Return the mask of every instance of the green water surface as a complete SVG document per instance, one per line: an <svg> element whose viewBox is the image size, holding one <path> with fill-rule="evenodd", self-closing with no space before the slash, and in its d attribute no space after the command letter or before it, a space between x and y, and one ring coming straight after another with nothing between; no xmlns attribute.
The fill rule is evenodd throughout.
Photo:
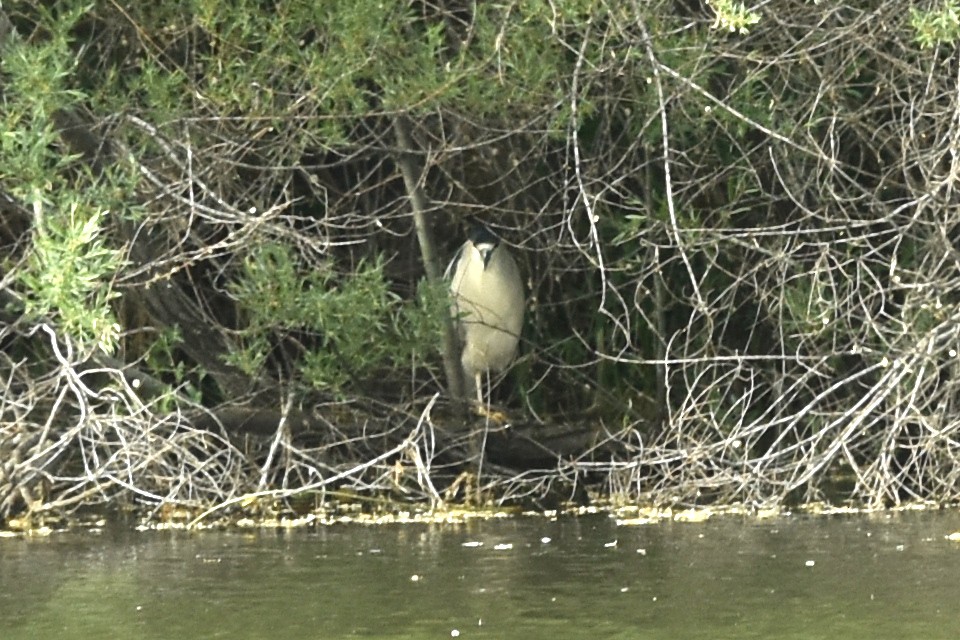
<svg viewBox="0 0 960 640"><path fill-rule="evenodd" d="M606 516L561 519L521 518L456 525L338 525L311 531L137 532L118 526L96 533L65 533L39 539L0 538L0 640L351 638L638 638L955 639L960 638L960 544L944 537L960 529L960 512L942 511L846 516L796 516L765 520L724 516L702 523L663 523L622 528Z"/></svg>

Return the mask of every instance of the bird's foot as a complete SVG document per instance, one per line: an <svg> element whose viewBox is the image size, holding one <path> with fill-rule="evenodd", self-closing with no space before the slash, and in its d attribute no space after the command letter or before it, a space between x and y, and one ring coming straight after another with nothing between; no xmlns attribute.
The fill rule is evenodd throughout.
<svg viewBox="0 0 960 640"><path fill-rule="evenodd" d="M468 504L477 499L478 490L476 474L472 471L463 471L454 480L444 492L444 501L448 503L452 503L456 502L458 497L462 498L462 502Z"/></svg>
<svg viewBox="0 0 960 640"><path fill-rule="evenodd" d="M491 422L496 423L497 426L508 426L510 422L510 418L506 413L485 404L474 404L473 409L475 414Z"/></svg>

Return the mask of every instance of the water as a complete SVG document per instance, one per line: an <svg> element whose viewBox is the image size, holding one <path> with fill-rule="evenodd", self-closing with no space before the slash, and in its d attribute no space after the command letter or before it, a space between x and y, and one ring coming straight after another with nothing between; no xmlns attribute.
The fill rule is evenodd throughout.
<svg viewBox="0 0 960 640"><path fill-rule="evenodd" d="M960 512L934 512L757 520L726 517L697 524L672 522L623 528L607 517L548 520L529 518L455 525L334 526L313 531L273 532L133 532L120 528L98 533L67 533L43 539L0 539L0 636L3 640L173 638L550 638L824 639L893 638L960 638L960 545L943 537L960 529Z"/></svg>

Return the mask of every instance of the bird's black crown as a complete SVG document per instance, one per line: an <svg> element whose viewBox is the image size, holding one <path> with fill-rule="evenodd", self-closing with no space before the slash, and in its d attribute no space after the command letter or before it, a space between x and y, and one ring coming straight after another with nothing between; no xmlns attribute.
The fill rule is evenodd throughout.
<svg viewBox="0 0 960 640"><path fill-rule="evenodd" d="M468 237L475 246L484 244L495 246L499 244L500 240L485 224L476 221L472 222Z"/></svg>

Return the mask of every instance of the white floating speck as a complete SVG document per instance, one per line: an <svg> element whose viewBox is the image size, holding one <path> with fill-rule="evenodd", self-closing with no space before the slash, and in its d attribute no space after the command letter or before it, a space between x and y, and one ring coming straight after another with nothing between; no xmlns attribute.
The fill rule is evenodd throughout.
<svg viewBox="0 0 960 640"><path fill-rule="evenodd" d="M483 546L483 543L480 541L468 541L468 542L461 543L463 547L474 548Z"/></svg>
<svg viewBox="0 0 960 640"><path fill-rule="evenodd" d="M416 582L420 581L421 577L420 575L414 574L410 576L410 581L415 582Z"/></svg>
<svg viewBox="0 0 960 640"><path fill-rule="evenodd" d="M815 566L815 561L813 560L808 560L805 562L805 566L807 567L811 567Z"/></svg>
<svg viewBox="0 0 960 640"><path fill-rule="evenodd" d="M622 587L620 590L621 593L626 593L629 589L629 587Z"/></svg>
<svg viewBox="0 0 960 640"><path fill-rule="evenodd" d="M503 543L499 544L496 544L494 547L495 550L509 550L513 548L513 544L511 543Z"/></svg>
<svg viewBox="0 0 960 640"><path fill-rule="evenodd" d="M618 543L618 540L613 540L615 541L608 542L604 544L605 549L606 548L610 548L617 547Z"/></svg>
<svg viewBox="0 0 960 640"><path fill-rule="evenodd" d="M638 548L635 553L645 556L647 553L646 549L642 548Z"/></svg>
<svg viewBox="0 0 960 640"><path fill-rule="evenodd" d="M542 544L548 544L551 542L551 538L549 537L544 536L540 540Z"/></svg>
<svg viewBox="0 0 960 640"><path fill-rule="evenodd" d="M452 629L450 633L451 637L459 637L460 633L459 630L455 629Z"/></svg>

